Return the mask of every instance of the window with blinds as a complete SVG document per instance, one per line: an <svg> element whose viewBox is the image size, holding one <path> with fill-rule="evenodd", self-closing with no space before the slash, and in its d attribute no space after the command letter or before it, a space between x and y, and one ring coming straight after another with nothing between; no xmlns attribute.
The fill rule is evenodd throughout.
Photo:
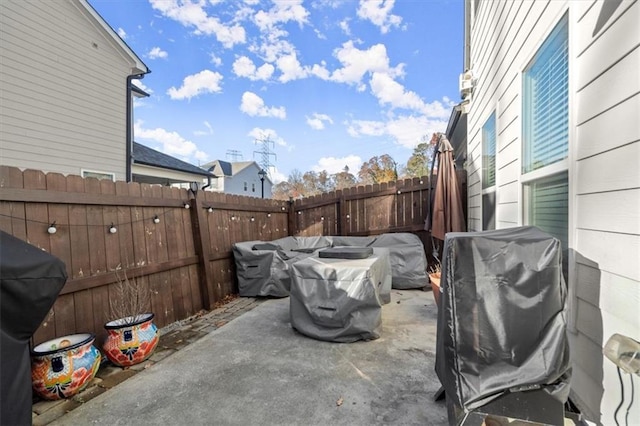
<svg viewBox="0 0 640 426"><path fill-rule="evenodd" d="M482 188L485 189L496 185L495 177L496 169L496 120L495 111L494 111L484 125L482 129L482 152L483 150L482 163L483 174L482 183Z"/></svg>
<svg viewBox="0 0 640 426"><path fill-rule="evenodd" d="M568 236L568 173L564 172L559 174L536 180L527 185L528 189L528 223L538 227L557 238L562 242L563 248L567 248Z"/></svg>
<svg viewBox="0 0 640 426"><path fill-rule="evenodd" d="M523 173L527 173L560 161L567 157L568 151L568 21L566 14L556 26L540 48L523 75Z"/></svg>

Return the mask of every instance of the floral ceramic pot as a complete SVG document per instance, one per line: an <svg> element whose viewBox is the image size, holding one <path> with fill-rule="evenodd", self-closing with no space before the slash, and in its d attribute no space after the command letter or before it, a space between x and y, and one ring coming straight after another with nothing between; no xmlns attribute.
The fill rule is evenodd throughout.
<svg viewBox="0 0 640 426"><path fill-rule="evenodd" d="M154 314L147 313L139 316L122 318L105 324L108 335L103 346L103 350L108 359L116 365L123 367L130 366L141 362L151 356L157 345L159 340L158 332L157 328L153 322Z"/></svg>
<svg viewBox="0 0 640 426"><path fill-rule="evenodd" d="M100 364L101 356L99 350L93 345L95 334L84 333L65 336L39 344L33 350L31 356L32 385L36 393L41 397L48 400L56 400L73 396L87 386L97 372Z"/></svg>

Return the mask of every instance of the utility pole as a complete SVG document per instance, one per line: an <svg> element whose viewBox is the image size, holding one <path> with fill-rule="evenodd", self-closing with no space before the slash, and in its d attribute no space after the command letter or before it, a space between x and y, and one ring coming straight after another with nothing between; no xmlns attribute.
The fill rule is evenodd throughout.
<svg viewBox="0 0 640 426"><path fill-rule="evenodd" d="M243 154L238 150L227 150L226 153L226 157L232 161L230 162L236 162L243 159Z"/></svg>
<svg viewBox="0 0 640 426"><path fill-rule="evenodd" d="M255 140L253 144L260 145L261 149L254 152L254 159L257 153L260 157L258 163L262 170L266 171L271 179L271 168L275 166L271 162L271 157L277 160L276 154L272 150L274 147L274 142L270 138L270 137L263 134L260 138Z"/></svg>

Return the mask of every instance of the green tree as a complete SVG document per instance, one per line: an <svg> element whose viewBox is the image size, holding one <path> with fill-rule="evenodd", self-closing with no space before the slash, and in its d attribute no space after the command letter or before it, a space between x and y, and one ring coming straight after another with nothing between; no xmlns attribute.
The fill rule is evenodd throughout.
<svg viewBox="0 0 640 426"><path fill-rule="evenodd" d="M394 181L398 179L397 164L393 158L387 154L384 154L380 156L374 156L362 165L358 175L361 184L373 184Z"/></svg>
<svg viewBox="0 0 640 426"><path fill-rule="evenodd" d="M408 160L405 168L404 169L404 173L406 177L420 177L429 175L429 168L431 165L431 161L433 157L435 146L428 141L428 137L425 135L421 138L421 142L415 147L411 156Z"/></svg>
<svg viewBox="0 0 640 426"><path fill-rule="evenodd" d="M356 185L357 181L355 176L349 172L349 167L345 165L343 171L334 174L332 177L334 183L335 189L339 190L341 189L348 188L352 187Z"/></svg>

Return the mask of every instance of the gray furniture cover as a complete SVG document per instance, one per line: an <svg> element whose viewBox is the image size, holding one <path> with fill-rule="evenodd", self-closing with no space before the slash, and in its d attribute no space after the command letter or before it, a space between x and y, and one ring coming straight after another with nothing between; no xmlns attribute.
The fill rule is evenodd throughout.
<svg viewBox="0 0 640 426"><path fill-rule="evenodd" d="M59 258L0 230L0 425L32 425L32 399L31 360L29 350L29 342L32 336L46 316L64 285L67 279L65 264Z"/></svg>
<svg viewBox="0 0 640 426"><path fill-rule="evenodd" d="M416 235L408 233L397 233L365 237L353 236L287 237L268 242L262 241L250 241L233 244L233 250L238 281L239 295L245 297L265 296L284 297L289 295L290 282L289 273L290 265L311 255L317 250L329 247L364 247L389 248L393 288L400 289L421 288L428 285L427 262L422 243Z"/></svg>
<svg viewBox="0 0 640 426"><path fill-rule="evenodd" d="M301 333L319 340L335 342L353 342L359 340L377 339L380 335L382 304L390 301L391 277L387 249L374 249L373 255L364 259L351 259L321 258L316 254L291 265L291 278L290 316L292 327Z"/></svg>
<svg viewBox="0 0 640 426"><path fill-rule="evenodd" d="M436 372L446 392L447 400L469 412L509 393L541 389L563 403L568 398L570 370L569 346L566 331L567 292L562 273L561 245L559 241L535 227L521 227L494 231L460 233L447 233L445 240L441 280L442 294L438 312L436 358Z"/></svg>
<svg viewBox="0 0 640 426"><path fill-rule="evenodd" d="M388 233L377 236L370 246L373 247L384 247L389 249L393 280L393 289L407 289L422 288L429 285L429 281L427 272L428 266L423 245L419 237L410 233Z"/></svg>
<svg viewBox="0 0 640 426"><path fill-rule="evenodd" d="M313 254L316 250L331 246L330 241L323 237L307 237L303 238L291 237L287 237L267 243L262 241L250 241L233 244L233 251L236 267L236 273L238 280L239 295L243 297L268 296L277 297L285 297L289 295L290 287L290 280L289 273L290 265Z"/></svg>

